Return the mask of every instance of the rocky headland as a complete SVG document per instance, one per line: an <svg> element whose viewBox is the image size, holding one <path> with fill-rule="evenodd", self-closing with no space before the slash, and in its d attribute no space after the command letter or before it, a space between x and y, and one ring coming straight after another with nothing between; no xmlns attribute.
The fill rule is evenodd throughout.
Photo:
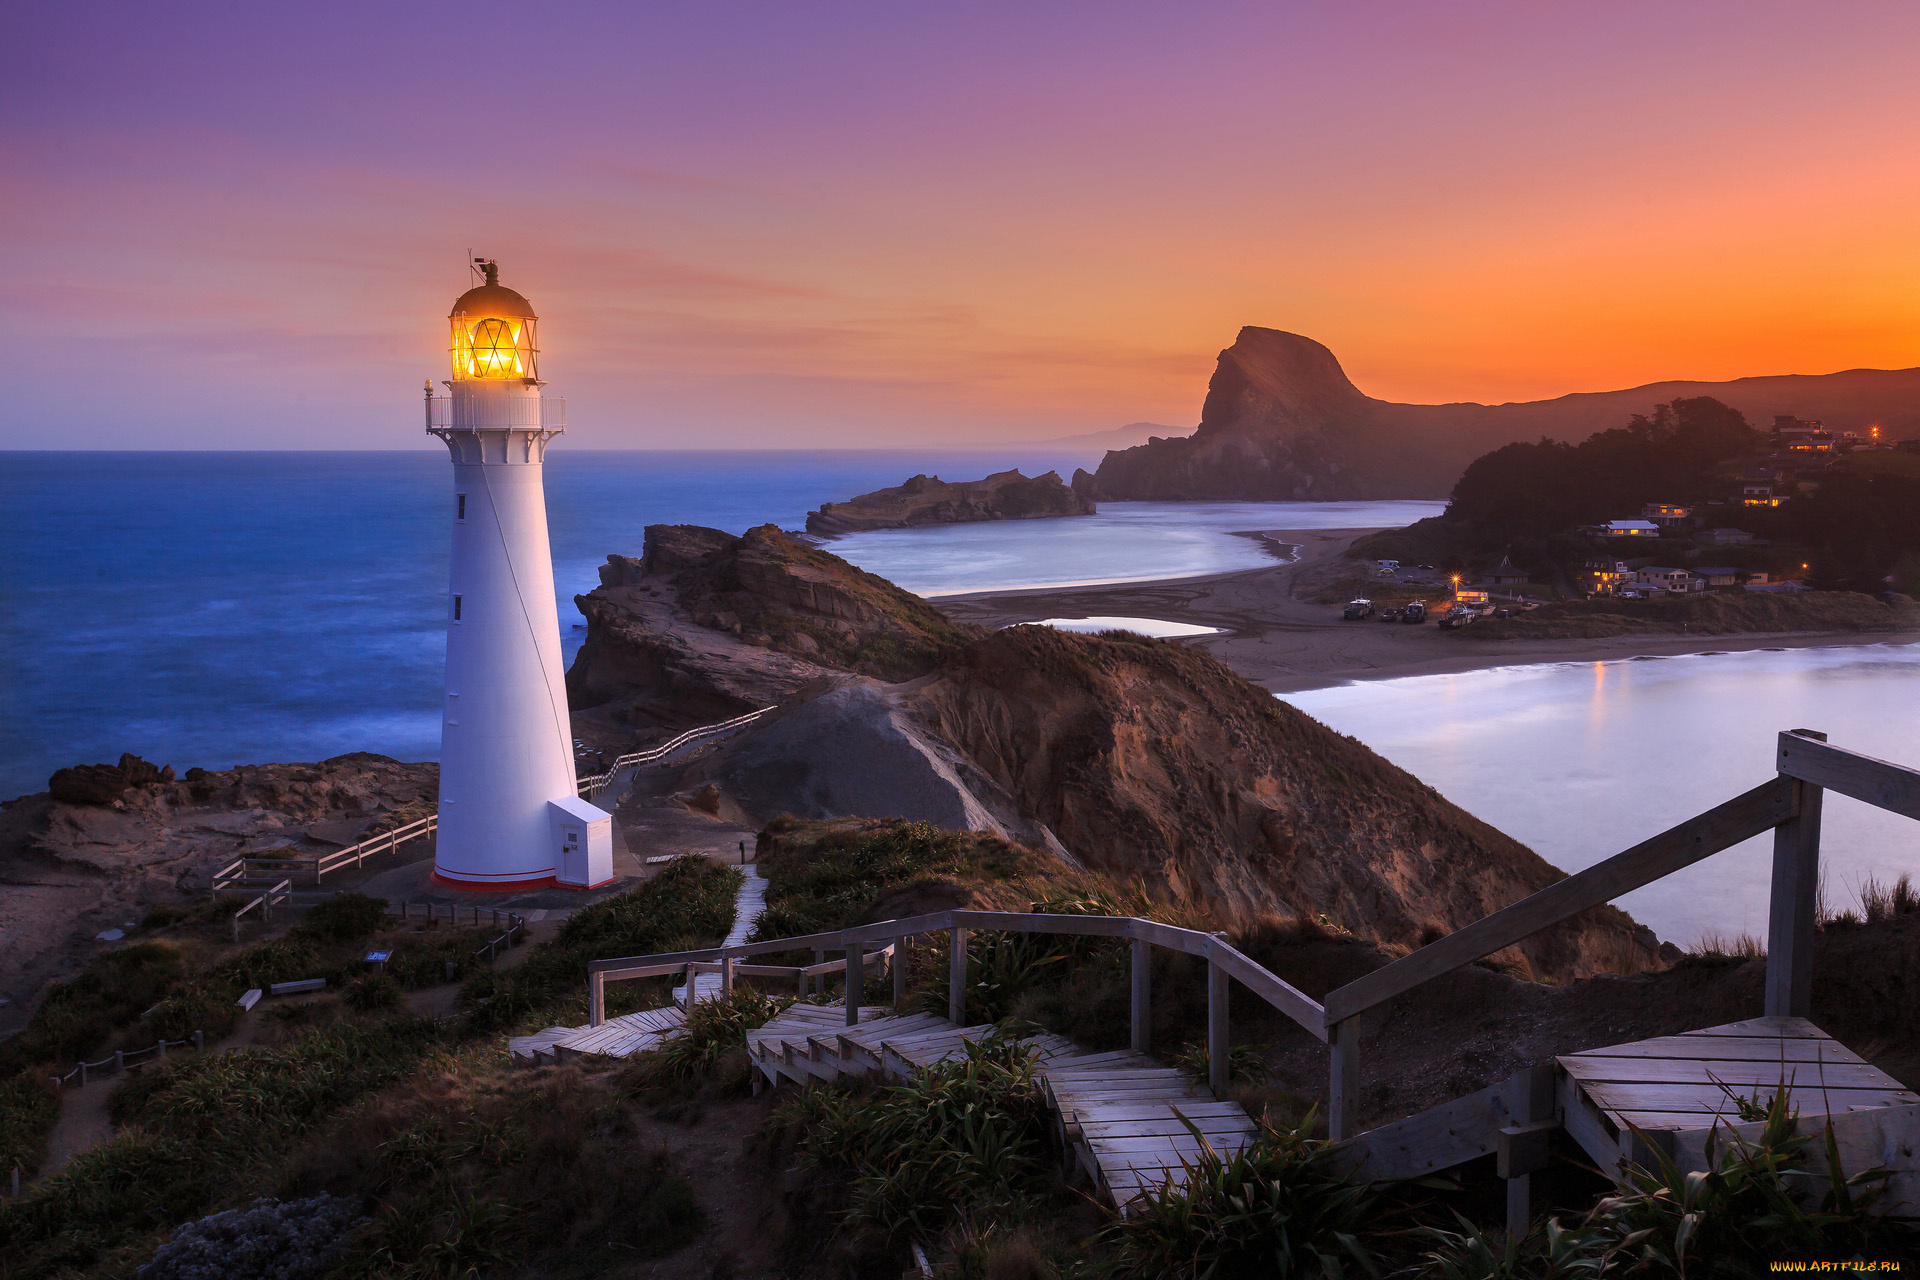
<svg viewBox="0 0 1920 1280"><path fill-rule="evenodd" d="M937 476L915 475L899 486L873 491L845 502L825 503L807 516L806 529L811 533L827 536L869 530L990 521L1047 518L1094 514L1097 508L1092 499L1065 484L1055 471L1029 479L1017 468L973 481L947 482Z"/></svg>
<svg viewBox="0 0 1920 1280"><path fill-rule="evenodd" d="M1876 422L1891 436L1920 431L1920 370L1853 370L1839 373L1746 378L1721 383L1672 381L1617 391L1576 394L1534 403L1417 405L1374 399L1355 387L1330 349L1308 337L1249 325L1220 356L1194 434L1108 452L1095 474L1077 470L1072 487L1090 497L1105 500L1306 500L1444 498L1472 459L1516 440L1584 438L1677 397L1712 396L1761 423L1786 413L1822 420L1835 429L1859 429Z"/></svg>
<svg viewBox="0 0 1920 1280"><path fill-rule="evenodd" d="M1522 845L1469 815L1366 748L1286 706L1202 652L1173 642L1079 636L1028 626L989 634L954 624L932 606L768 527L739 539L707 530L653 530L633 583L610 561L609 584L581 601L592 622L574 676L621 715L656 715L690 692L712 706L721 673L732 673L730 711L747 709L746 692L780 706L770 715L700 756L683 778L684 791L762 824L784 814L805 818L907 818L1004 837L1201 910L1226 926L1277 918L1308 920L1395 951L1418 946L1558 879L1561 873ZM1605 907L1498 958L1516 976L1567 978L1657 968L1675 954L1623 913ZM742 557L759 567L749 589L736 569ZM831 634L807 647L777 637L814 636L823 627ZM700 665L684 657L697 640Z"/></svg>
<svg viewBox="0 0 1920 1280"><path fill-rule="evenodd" d="M695 526L648 526L641 558L612 555L600 570L601 586L575 601L587 621L587 636L566 678L577 733L588 739L631 740L637 730L671 729L719 720L780 702L811 682L834 672L851 672L894 681L930 672L942 654L978 634L911 594L766 524L739 536Z"/></svg>

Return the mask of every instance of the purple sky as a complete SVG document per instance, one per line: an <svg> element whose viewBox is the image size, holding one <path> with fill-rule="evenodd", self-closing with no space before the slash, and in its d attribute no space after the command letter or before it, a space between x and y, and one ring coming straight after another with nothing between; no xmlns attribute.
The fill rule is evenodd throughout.
<svg viewBox="0 0 1920 1280"><path fill-rule="evenodd" d="M1326 340L1365 391L1404 400L1527 398L1655 380L1920 363L1920 154L1920 9L1910 4L1364 3L1230 5L232 5L14 4L0 55L0 324L15 389L0 417L0 447L417 447L420 379L444 377L445 320L468 248L493 256L542 312L543 372L568 397L578 446L848 445L1047 437L1144 420L1192 424L1216 353L1243 323L1287 328Z"/></svg>

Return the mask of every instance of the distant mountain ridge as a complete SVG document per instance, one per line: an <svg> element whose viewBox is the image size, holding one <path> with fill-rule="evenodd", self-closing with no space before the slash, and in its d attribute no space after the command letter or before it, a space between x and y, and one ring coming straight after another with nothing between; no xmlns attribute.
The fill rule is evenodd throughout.
<svg viewBox="0 0 1920 1280"><path fill-rule="evenodd" d="M1221 354L1194 434L1108 452L1096 473L1076 472L1074 486L1097 500L1298 500L1444 498L1471 459L1515 440L1578 440L1677 397L1712 396L1742 411L1754 425L1765 427L1777 413L1822 420L1835 429L1857 430L1876 423L1888 439L1920 433L1920 368L1893 370L1858 369L1823 375L1771 375L1716 382L1673 380L1618 391L1575 393L1546 401L1417 405L1373 399L1355 387L1327 346L1299 335L1248 325Z"/></svg>

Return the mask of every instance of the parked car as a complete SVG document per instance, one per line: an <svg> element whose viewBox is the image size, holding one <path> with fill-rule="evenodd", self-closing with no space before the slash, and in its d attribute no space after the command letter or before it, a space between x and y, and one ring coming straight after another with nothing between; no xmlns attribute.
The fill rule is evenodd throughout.
<svg viewBox="0 0 1920 1280"><path fill-rule="evenodd" d="M1390 607L1379 612L1378 616L1380 621L1386 623L1397 622L1401 620L1403 610L1398 607Z"/></svg>
<svg viewBox="0 0 1920 1280"><path fill-rule="evenodd" d="M1427 609L1423 601L1412 601L1402 610L1402 621L1407 624L1420 624L1425 622L1427 617Z"/></svg>
<svg viewBox="0 0 1920 1280"><path fill-rule="evenodd" d="M1364 598L1356 598L1347 605L1343 615L1345 620L1357 620L1362 619L1373 612L1373 606L1371 600Z"/></svg>
<svg viewBox="0 0 1920 1280"><path fill-rule="evenodd" d="M1461 608L1455 608L1448 611L1440 620L1439 625L1444 628L1457 628L1469 625L1476 620L1478 614L1473 610Z"/></svg>

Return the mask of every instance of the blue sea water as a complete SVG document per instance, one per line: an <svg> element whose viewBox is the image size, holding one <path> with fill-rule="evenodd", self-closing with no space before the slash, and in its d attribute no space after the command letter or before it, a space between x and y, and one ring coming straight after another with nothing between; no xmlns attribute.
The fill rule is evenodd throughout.
<svg viewBox="0 0 1920 1280"><path fill-rule="evenodd" d="M134 753L179 767L312 759L358 749L423 760L438 755L451 474L445 453L0 453L0 797L41 790L54 768ZM564 644L570 658L580 639L572 595L591 589L607 553L639 554L646 524L697 523L738 532L763 522L799 529L808 510L926 472L967 479L1018 464L1029 474L1095 464L1092 454L993 451L590 452L556 448L547 461L548 505ZM1438 509L1430 503L1408 516L1400 504L1235 504L1231 510L1120 503L1092 518L840 540L833 550L926 593L1067 581L1189 575L1266 562L1269 553L1233 530L1401 522Z"/></svg>

